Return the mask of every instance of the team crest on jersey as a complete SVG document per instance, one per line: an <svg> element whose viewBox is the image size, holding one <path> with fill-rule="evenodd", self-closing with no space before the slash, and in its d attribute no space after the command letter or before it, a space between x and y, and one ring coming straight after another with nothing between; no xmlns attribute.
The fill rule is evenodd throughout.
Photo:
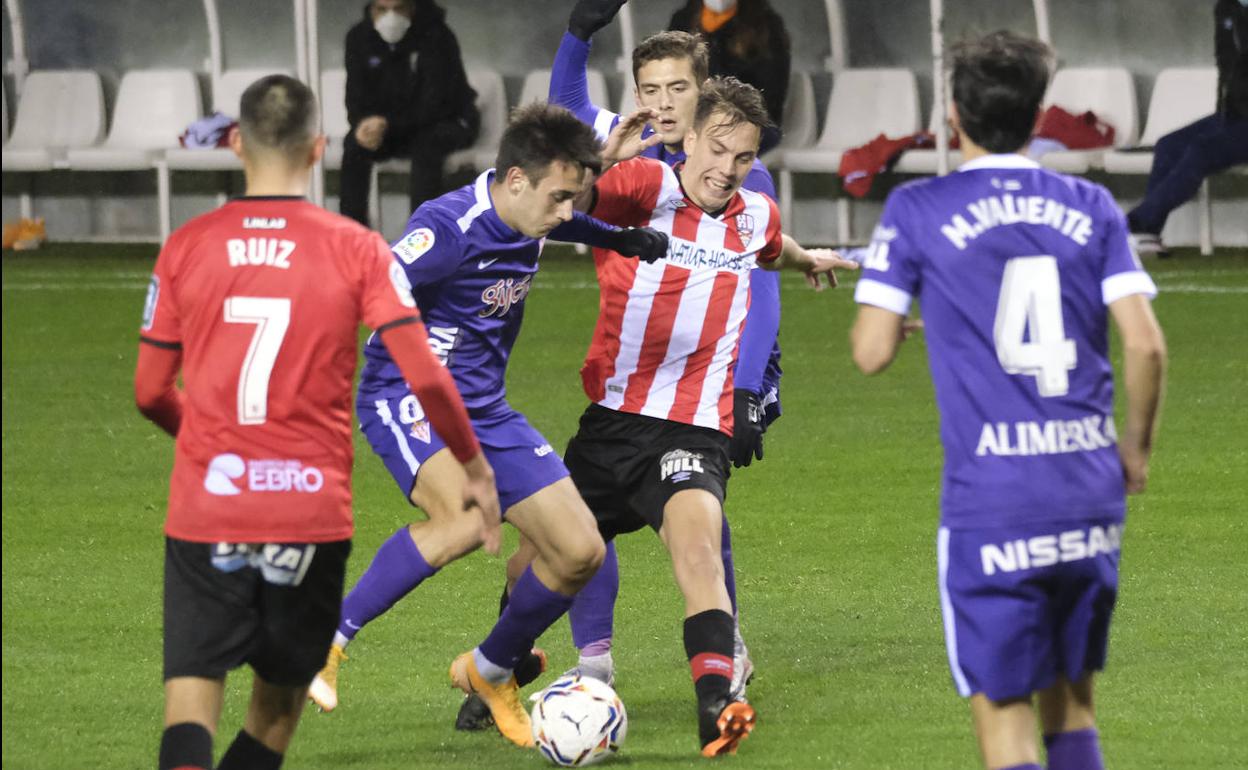
<svg viewBox="0 0 1248 770"><path fill-rule="evenodd" d="M392 248L393 252L406 264L411 264L431 249L435 243L435 234L430 228L418 228L405 236Z"/></svg>
<svg viewBox="0 0 1248 770"><path fill-rule="evenodd" d="M426 444L431 443L431 431L429 422L426 420L421 420L411 425L409 432L410 436Z"/></svg>
<svg viewBox="0 0 1248 770"><path fill-rule="evenodd" d="M735 224L738 235L743 244L748 244L752 238L755 228L755 220L753 216L745 213L735 216Z"/></svg>
<svg viewBox="0 0 1248 770"><path fill-rule="evenodd" d="M154 322L154 317L158 301L160 285L159 276L153 275L150 280L145 302L141 327L143 331L150 330Z"/></svg>

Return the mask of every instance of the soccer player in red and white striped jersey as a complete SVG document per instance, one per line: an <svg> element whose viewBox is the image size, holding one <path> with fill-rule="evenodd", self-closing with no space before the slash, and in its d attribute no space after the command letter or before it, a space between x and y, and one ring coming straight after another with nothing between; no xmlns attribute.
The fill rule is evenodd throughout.
<svg viewBox="0 0 1248 770"><path fill-rule="evenodd" d="M666 257L648 264L606 255L597 257L601 312L581 378L592 402L567 450L564 460L606 539L650 524L666 544L686 605L684 639L697 693L700 743L705 756L733 753L754 724L754 710L729 696L733 662L733 622L721 556L722 505L729 471L728 445L733 428L733 370L749 300L749 275L754 266L801 269L817 289L824 274L835 286L834 267L853 267L830 250L805 250L781 233L777 208L769 197L740 189L757 155L760 133L769 120L759 91L732 78L713 78L702 87L692 127L685 136L686 162L675 167L646 157L627 161L607 171L595 185L591 211L599 219L620 226L647 225L670 235Z"/></svg>

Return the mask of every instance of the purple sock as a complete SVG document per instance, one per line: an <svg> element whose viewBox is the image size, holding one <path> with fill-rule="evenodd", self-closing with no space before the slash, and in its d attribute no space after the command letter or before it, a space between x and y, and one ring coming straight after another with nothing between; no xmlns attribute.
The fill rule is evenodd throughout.
<svg viewBox="0 0 1248 770"><path fill-rule="evenodd" d="M600 654L609 651L613 634L613 618L615 605L619 590L618 561L613 541L607 541L604 561L596 574L576 595L568 612L574 646L587 655Z"/></svg>
<svg viewBox="0 0 1248 770"><path fill-rule="evenodd" d="M1004 768L1000 768L999 770L1045 770L1039 764L1029 763L1017 765Z"/></svg>
<svg viewBox="0 0 1248 770"><path fill-rule="evenodd" d="M735 580L735 567L732 552L730 528L727 518L723 516L721 539L721 553L725 578L725 582L732 609L732 613L735 617L737 613L737 598Z"/></svg>
<svg viewBox="0 0 1248 770"><path fill-rule="evenodd" d="M479 646L480 653L490 662L504 669L514 669L519 660L530 651L537 638L572 606L573 598L554 591L542 584L529 565L512 589L507 607L488 636Z"/></svg>
<svg viewBox="0 0 1248 770"><path fill-rule="evenodd" d="M1103 770L1104 767L1099 746L1098 731L1094 728L1075 731L1045 735L1044 740L1047 752L1049 770Z"/></svg>
<svg viewBox="0 0 1248 770"><path fill-rule="evenodd" d="M386 611L423 581L438 571L429 565L412 540L406 526L393 534L378 550L369 566L358 582L344 599L338 632L351 640L361 628Z"/></svg>

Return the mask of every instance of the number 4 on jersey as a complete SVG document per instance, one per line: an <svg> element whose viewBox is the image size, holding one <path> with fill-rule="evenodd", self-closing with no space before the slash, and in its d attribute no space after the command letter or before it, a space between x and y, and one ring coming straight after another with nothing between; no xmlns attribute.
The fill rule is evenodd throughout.
<svg viewBox="0 0 1248 770"><path fill-rule="evenodd" d="M1035 376L1040 397L1054 397L1066 395L1069 389L1068 371L1075 367L1077 355L1074 341L1065 337L1061 298L1060 280L1056 259L1051 256L1012 257L1006 264L1001 285L994 325L994 341L999 362L1007 373Z"/></svg>
<svg viewBox="0 0 1248 770"><path fill-rule="evenodd" d="M289 324L291 303L290 298L227 297L224 304L224 320L228 323L248 323L256 326L240 372L237 398L238 420L241 425L261 425L267 419L267 396L272 370Z"/></svg>

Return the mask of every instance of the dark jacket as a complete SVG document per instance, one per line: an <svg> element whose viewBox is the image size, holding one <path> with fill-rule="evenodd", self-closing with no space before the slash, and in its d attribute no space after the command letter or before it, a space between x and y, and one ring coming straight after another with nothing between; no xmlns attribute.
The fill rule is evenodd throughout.
<svg viewBox="0 0 1248 770"><path fill-rule="evenodd" d="M780 128L791 69L790 41L782 19L765 0L740 0L736 15L712 33L702 32L701 23L702 0L691 0L672 16L667 28L701 34L706 39L709 49L709 70L711 75L732 76L759 89L762 93L771 119Z"/></svg>
<svg viewBox="0 0 1248 770"><path fill-rule="evenodd" d="M364 11L365 19L348 31L345 44L346 102L349 123L353 129L362 118L380 114L388 120L387 138L408 135L443 120L455 120L475 134L479 119L475 105L475 92L469 87L457 39L445 21L445 11L432 0L415 0L411 27L395 45L387 44L375 30L366 5Z"/></svg>
<svg viewBox="0 0 1248 770"><path fill-rule="evenodd" d="M1248 119L1248 10L1236 0L1220 0L1215 7L1215 53L1218 70L1217 112L1231 119Z"/></svg>

